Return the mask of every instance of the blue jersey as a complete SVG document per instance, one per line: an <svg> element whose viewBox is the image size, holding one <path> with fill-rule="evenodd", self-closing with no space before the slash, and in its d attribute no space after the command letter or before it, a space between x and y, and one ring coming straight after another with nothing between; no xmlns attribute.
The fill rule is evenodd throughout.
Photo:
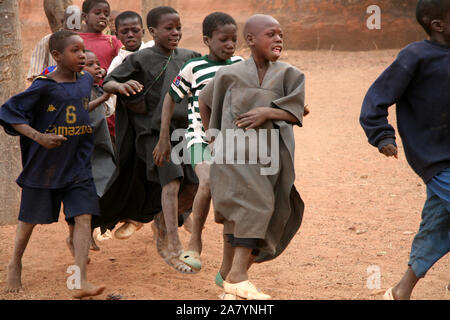
<svg viewBox="0 0 450 320"><path fill-rule="evenodd" d="M0 109L0 124L4 126L6 133L13 135L20 135L10 124L27 124L42 133L51 133L65 136L68 140L62 142L61 146L53 149L47 149L25 136L20 136L20 141L23 170L16 182L22 187L53 189L62 188L77 182L92 178L91 157L93 150L93 139L89 116L89 104L93 79L89 73L82 72L77 75L77 81L59 83L46 76L38 76L27 90L9 99Z"/></svg>

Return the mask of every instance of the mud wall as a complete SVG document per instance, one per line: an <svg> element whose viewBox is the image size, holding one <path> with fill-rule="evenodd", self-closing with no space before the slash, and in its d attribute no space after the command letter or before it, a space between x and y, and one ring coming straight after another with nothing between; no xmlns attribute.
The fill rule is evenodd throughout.
<svg viewBox="0 0 450 320"><path fill-rule="evenodd" d="M118 11L131 10L143 13L144 22L147 12L153 7L159 5L170 5L177 9L182 17L183 29L183 45L187 47L193 47L201 45L201 22L206 15L214 11L224 11L234 16L240 27L250 15L257 13L271 14L279 20L284 30L286 47L292 49L315 50L366 50L396 48L400 48L411 42L424 39L426 35L415 20L415 12L416 0L232 0L224 1L200 0L109 0L111 8ZM21 17L22 23L29 26L48 25L43 9L42 0L20 0ZM367 13L367 8L372 5L377 5L381 11L380 29L368 29L367 20L371 18L372 13ZM73 0L74 4L81 6L83 0ZM242 38L239 45L243 45Z"/></svg>

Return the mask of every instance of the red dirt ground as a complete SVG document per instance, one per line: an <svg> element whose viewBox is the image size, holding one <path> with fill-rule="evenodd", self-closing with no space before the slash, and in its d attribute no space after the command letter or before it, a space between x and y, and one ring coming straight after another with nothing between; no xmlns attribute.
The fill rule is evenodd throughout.
<svg viewBox="0 0 450 320"><path fill-rule="evenodd" d="M284 253L276 260L252 267L250 275L252 281L275 299L381 299L384 290L398 281L406 269L412 239L419 226L421 210L425 199L425 185L411 170L406 162L401 144L399 160L387 159L367 143L366 138L358 122L361 103L367 89L376 78L394 59L398 50L367 52L285 51L282 59L300 68L306 75L306 98L312 113L305 119L304 128L296 128L296 185L306 205L303 223L298 233ZM113 240L98 242L102 251L90 253L92 261L88 270L89 279L96 284L105 284L107 288L104 293L94 299L106 299L109 294L119 294L127 299L216 299L222 291L213 282L220 264L222 245L221 226L214 223L211 210L204 232L203 269L196 275L183 275L168 267L157 253L151 227L147 225L127 241ZM12 253L15 226L0 226L0 299L71 299L71 292L66 288L67 268L74 262L65 244L68 229L61 215L59 224L37 226L23 259L23 283L25 290L17 294L4 294L7 264ZM412 299L450 299L444 288L450 281L450 255L447 255L434 266L417 286ZM28 66L28 59L35 44L49 29L45 27L24 31L24 63ZM381 289L367 289L368 269L373 265L379 266L381 273ZM190 234L180 228L181 239L186 246ZM194 48L205 54L205 46ZM248 58L248 51L241 51L241 55ZM395 123L393 115L390 120Z"/></svg>

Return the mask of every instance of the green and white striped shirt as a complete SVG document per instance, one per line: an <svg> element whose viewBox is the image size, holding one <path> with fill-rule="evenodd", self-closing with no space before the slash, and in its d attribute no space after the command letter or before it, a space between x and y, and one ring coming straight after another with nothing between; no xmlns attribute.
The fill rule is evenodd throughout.
<svg viewBox="0 0 450 320"><path fill-rule="evenodd" d="M188 141L188 148L195 143L205 143L205 132L202 123L199 109L198 98L201 91L214 76L218 69L224 66L233 64L244 60L238 56L234 56L227 60L218 62L209 60L207 55L204 56L192 59L186 62L179 74L174 80L169 91L169 93L176 103L180 102L187 95L189 100L188 111L188 117L189 125L186 131L186 138Z"/></svg>

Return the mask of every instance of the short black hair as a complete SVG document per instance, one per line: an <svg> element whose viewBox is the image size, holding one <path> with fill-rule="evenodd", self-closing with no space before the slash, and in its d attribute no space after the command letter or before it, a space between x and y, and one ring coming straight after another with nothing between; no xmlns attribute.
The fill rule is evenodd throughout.
<svg viewBox="0 0 450 320"><path fill-rule="evenodd" d="M110 8L110 6L107 0L85 0L82 5L82 12L87 14L96 4L101 3L106 3Z"/></svg>
<svg viewBox="0 0 450 320"><path fill-rule="evenodd" d="M157 27L159 23L160 17L165 14L178 14L178 13L174 8L167 6L160 6L154 8L148 12L147 17L147 26L148 28L153 27Z"/></svg>
<svg viewBox="0 0 450 320"><path fill-rule="evenodd" d="M203 31L203 36L207 36L207 37L211 38L213 33L219 26L223 26L228 24L232 24L236 26L237 26L236 22L229 14L221 12L214 12L205 17L203 21L202 27Z"/></svg>
<svg viewBox="0 0 450 320"><path fill-rule="evenodd" d="M445 18L446 14L450 11L450 0L418 0L416 10L416 18L418 22L423 28L428 35L431 35L432 30L431 29L431 22L437 19L441 20Z"/></svg>
<svg viewBox="0 0 450 320"><path fill-rule="evenodd" d="M49 51L51 52L55 50L61 53L63 52L66 46L66 40L70 37L75 35L79 35L77 33L70 30L61 30L52 34L49 39Z"/></svg>
<svg viewBox="0 0 450 320"><path fill-rule="evenodd" d="M121 22L126 19L131 18L137 18L141 26L142 27L143 27L143 23L142 18L139 14L133 11L124 11L117 16L115 20L115 26L117 31L120 23Z"/></svg>

